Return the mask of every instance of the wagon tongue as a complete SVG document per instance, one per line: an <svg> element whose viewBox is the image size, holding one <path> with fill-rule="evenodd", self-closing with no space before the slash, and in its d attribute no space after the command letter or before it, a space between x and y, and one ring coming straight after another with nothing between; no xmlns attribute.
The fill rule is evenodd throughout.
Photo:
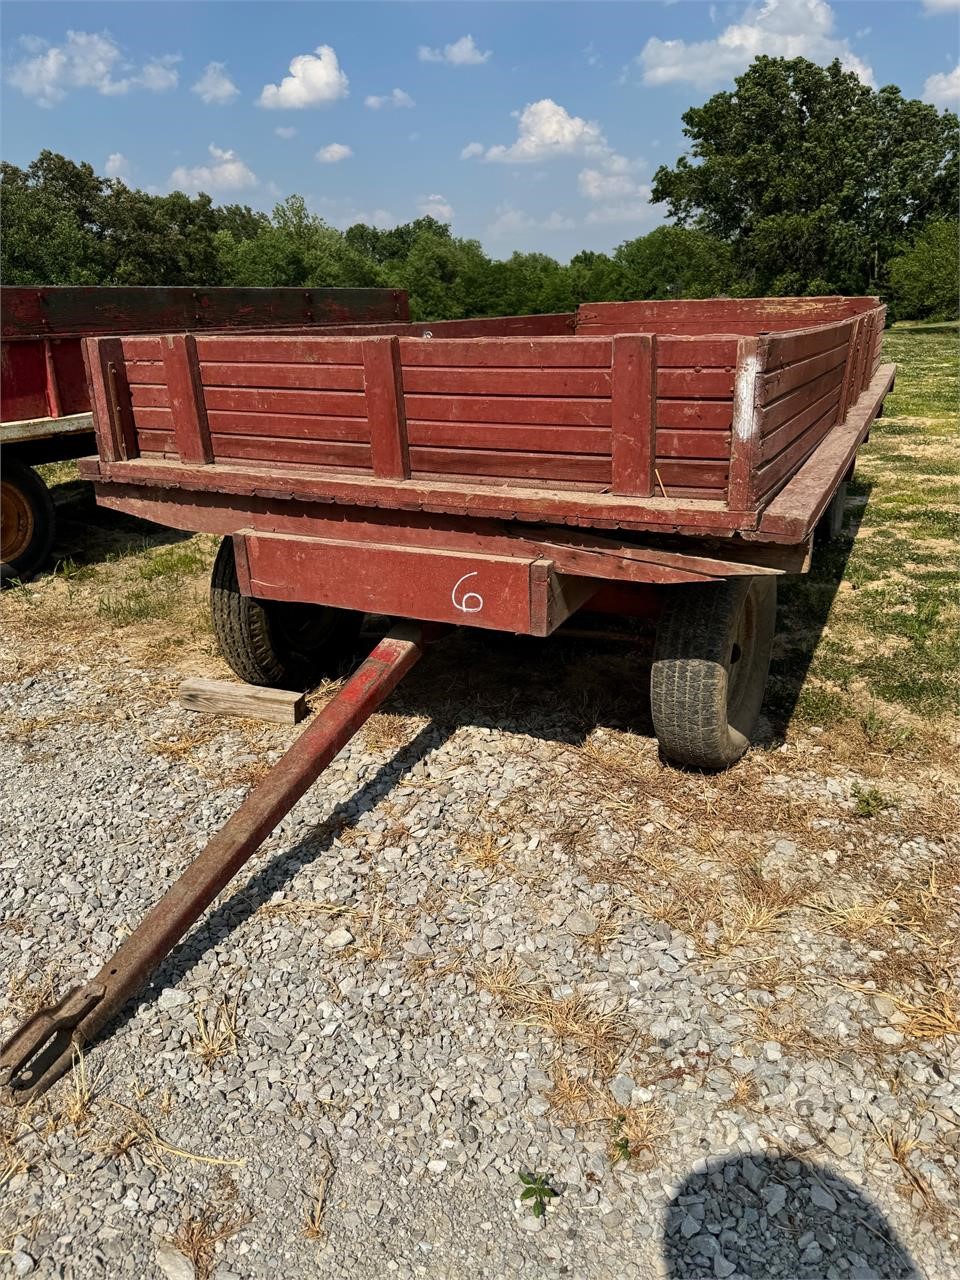
<svg viewBox="0 0 960 1280"><path fill-rule="evenodd" d="M18 1106L45 1091L69 1068L80 1047L87 1045L144 983L167 954L265 840L290 809L422 655L424 640L420 627L402 622L383 638L334 699L326 705L193 862L86 985L71 990L63 999L34 1013L0 1049L0 1101Z"/></svg>
<svg viewBox="0 0 960 1280"><path fill-rule="evenodd" d="M14 1104L25 1103L48 1087L69 1068L77 1051L77 1031L84 1019L102 1000L106 992L104 984L92 982L83 987L74 988L57 1003L42 1007L30 1017L4 1046L0 1061L0 1087L4 1100Z"/></svg>

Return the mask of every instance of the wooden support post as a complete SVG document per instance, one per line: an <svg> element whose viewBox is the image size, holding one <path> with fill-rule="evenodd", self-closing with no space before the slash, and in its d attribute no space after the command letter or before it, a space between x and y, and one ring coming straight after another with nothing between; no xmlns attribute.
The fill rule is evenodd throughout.
<svg viewBox="0 0 960 1280"><path fill-rule="evenodd" d="M856 402L860 392L856 385L858 359L863 339L863 320L858 316L851 324L838 409L838 422L842 422L851 405Z"/></svg>
<svg viewBox="0 0 960 1280"><path fill-rule="evenodd" d="M375 476L387 479L409 479L410 469L401 363L398 336L364 338L362 343L364 382L370 439L372 468Z"/></svg>
<svg viewBox="0 0 960 1280"><path fill-rule="evenodd" d="M51 417L59 419L62 415L62 407L58 383L57 373L50 339L46 338L43 343L45 363L47 406Z"/></svg>
<svg viewBox="0 0 960 1280"><path fill-rule="evenodd" d="M656 337L648 334L615 335L612 344L612 493L619 496L650 497L654 492L654 475L656 444Z"/></svg>
<svg viewBox="0 0 960 1280"><path fill-rule="evenodd" d="M128 384L126 378L121 339L115 338L86 338L82 342L83 355L100 458L104 461L119 461L132 459L140 456Z"/></svg>
<svg viewBox="0 0 960 1280"><path fill-rule="evenodd" d="M754 478L760 445L760 431L756 408L757 382L767 362L767 344L756 337L744 337L738 341L733 406L731 448L727 500L728 509L735 511L750 511L755 507Z"/></svg>
<svg viewBox="0 0 960 1280"><path fill-rule="evenodd" d="M163 353L164 373L173 421L175 442L182 462L192 464L206 464L212 462L213 454L195 338L192 334L173 334L163 339Z"/></svg>

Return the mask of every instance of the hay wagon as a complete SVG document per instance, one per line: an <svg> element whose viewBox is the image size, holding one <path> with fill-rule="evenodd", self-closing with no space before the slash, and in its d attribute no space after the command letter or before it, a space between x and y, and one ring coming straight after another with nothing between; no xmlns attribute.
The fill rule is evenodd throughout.
<svg viewBox="0 0 960 1280"><path fill-rule="evenodd" d="M223 331L353 321L407 320L406 294L391 290L287 289L200 289L173 287L4 286L0 291L0 444L3 460L0 548L0 577L5 581L30 578L46 560L55 536L54 506L45 482L34 469L35 465L76 458L95 449L93 422L81 348L82 338L96 334L183 331Z"/></svg>
<svg viewBox="0 0 960 1280"><path fill-rule="evenodd" d="M214 625L223 653L241 678L258 684L306 683L353 644L365 612L400 620L91 981L31 1017L0 1051L0 1088L8 1101L23 1102L46 1089L69 1066L75 1047L93 1040L421 655L432 626L465 625L546 637L580 608L657 618L651 694L654 725L664 756L680 765L725 768L746 750L762 701L775 622L777 576L806 569L815 529L834 520L855 457L894 380L894 366L880 362L884 309L875 297L615 303L583 306L574 314L417 325L398 322L276 334L169 334L85 339L84 348L99 456L80 463L101 504L172 526L222 535L211 590Z"/></svg>

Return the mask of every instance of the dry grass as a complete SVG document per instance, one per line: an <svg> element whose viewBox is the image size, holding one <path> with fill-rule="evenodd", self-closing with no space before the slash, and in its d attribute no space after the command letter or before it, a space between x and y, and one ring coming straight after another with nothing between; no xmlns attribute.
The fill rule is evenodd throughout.
<svg viewBox="0 0 960 1280"><path fill-rule="evenodd" d="M253 1214L246 1210L229 1209L207 1205L199 1211L184 1218L170 1243L194 1264L196 1280L209 1280L213 1272L218 1245L233 1237L253 1221Z"/></svg>
<svg viewBox="0 0 960 1280"><path fill-rule="evenodd" d="M412 735L410 718L401 715L386 713L377 713L369 719L363 729L364 742L368 749L375 752L395 751L408 743Z"/></svg>
<svg viewBox="0 0 960 1280"><path fill-rule="evenodd" d="M494 966L478 969L474 975L477 986L489 992L516 1024L543 1032L559 1047L572 1051L579 1060L587 1064L593 1074L607 1078L636 1038L637 1030L625 1019L625 1006L619 1005L611 1008L578 991L555 997L544 983L520 978L518 967L512 962L503 959Z"/></svg>
<svg viewBox="0 0 960 1280"><path fill-rule="evenodd" d="M460 843L459 861L463 864L485 872L492 873L502 869L504 865L505 839L494 832L485 832L478 834L471 834L463 837Z"/></svg>
<svg viewBox="0 0 960 1280"><path fill-rule="evenodd" d="M82 1050L74 1045L71 1070L55 1110L51 1107L49 1112L51 1128L56 1129L65 1123L71 1126L79 1135L88 1131L91 1121L102 1071L91 1079L87 1070L86 1059Z"/></svg>
<svg viewBox="0 0 960 1280"><path fill-rule="evenodd" d="M162 1173L168 1170L167 1159L174 1157L205 1165L225 1168L242 1166L245 1162L240 1158L233 1159L213 1156L192 1152L169 1143L160 1135L154 1122L141 1111L110 1099L109 1104L118 1114L119 1123L110 1133L95 1144L94 1150L111 1158L119 1158L127 1155L135 1148L145 1162Z"/></svg>
<svg viewBox="0 0 960 1280"><path fill-rule="evenodd" d="M18 1022L25 1021L34 1015L40 1008L54 1003L61 985L61 975L51 969L41 974L39 981L33 981L28 973L22 973L9 978L7 992L8 1012L14 1014Z"/></svg>
<svg viewBox="0 0 960 1280"><path fill-rule="evenodd" d="M211 1014L202 1003L198 1003L194 1012L197 1025L197 1034L191 1037L191 1053L209 1070L214 1063L237 1052L237 998L223 997Z"/></svg>

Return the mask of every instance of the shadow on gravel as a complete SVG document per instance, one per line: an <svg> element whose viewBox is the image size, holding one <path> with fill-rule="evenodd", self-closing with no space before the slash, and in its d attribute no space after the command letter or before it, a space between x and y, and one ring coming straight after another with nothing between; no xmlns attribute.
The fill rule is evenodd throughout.
<svg viewBox="0 0 960 1280"><path fill-rule="evenodd" d="M826 1276L865 1280L921 1280L921 1274L885 1217L860 1189L836 1174L800 1159L757 1154L749 1157L739 1155L712 1159L703 1172L688 1174L668 1205L663 1242L665 1273L669 1280L822 1280Z"/></svg>
<svg viewBox="0 0 960 1280"><path fill-rule="evenodd" d="M335 806L327 818L296 844L277 853L213 911L175 947L154 973L150 985L130 1001L102 1035L104 1045L124 1027L142 1005L153 1003L162 988L178 985L207 950L214 947L247 920L299 871L329 851L337 837L385 799L402 776L445 742L455 726L439 727L431 724L423 728L411 742L374 771L371 776L351 798Z"/></svg>
<svg viewBox="0 0 960 1280"><path fill-rule="evenodd" d="M778 602L776 639L763 715L770 729L756 738L759 746L780 745L784 740L846 569L872 485L858 478L848 485L848 509L842 534L832 541L815 541L811 567L807 575L789 575L778 580Z"/></svg>

